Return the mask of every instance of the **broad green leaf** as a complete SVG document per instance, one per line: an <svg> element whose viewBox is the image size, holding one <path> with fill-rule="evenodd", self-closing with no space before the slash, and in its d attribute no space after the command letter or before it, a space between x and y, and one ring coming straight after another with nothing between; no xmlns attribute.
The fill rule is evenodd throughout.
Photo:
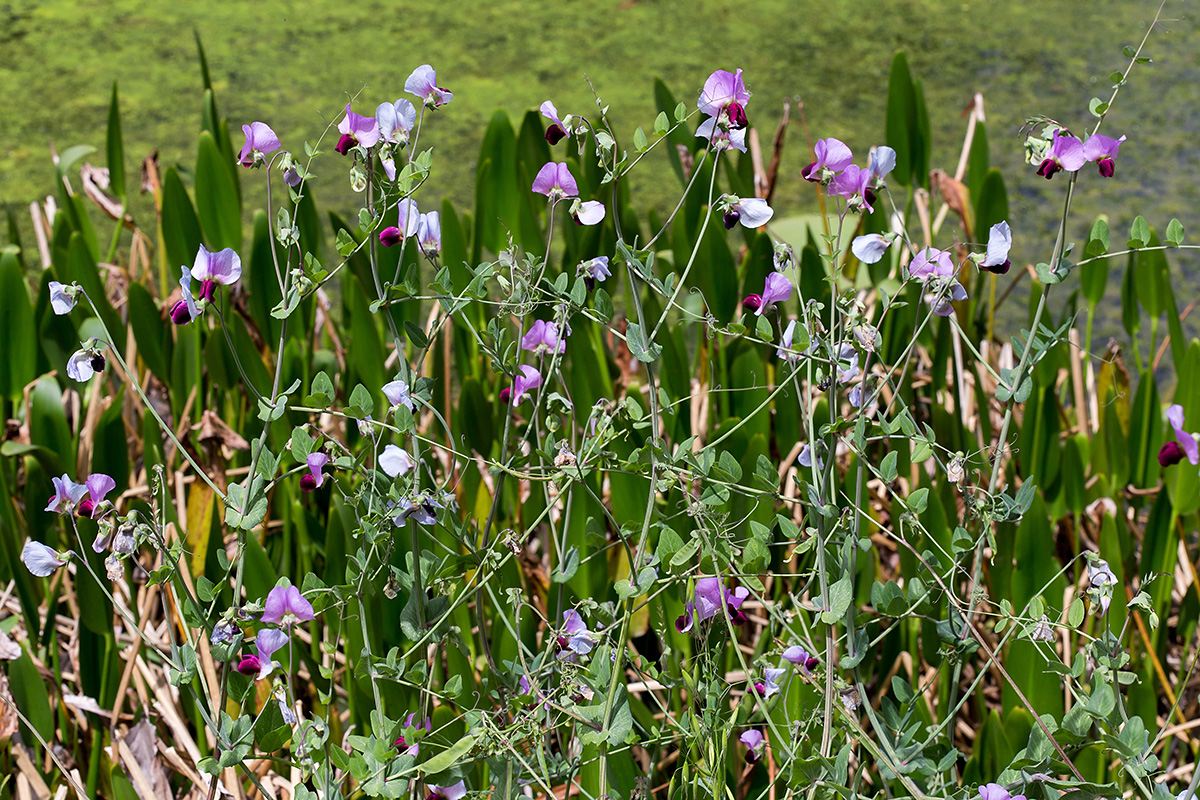
<svg viewBox="0 0 1200 800"><path fill-rule="evenodd" d="M196 199L200 222L212 248L216 250L226 248L241 249L242 233L238 192L225 160L213 135L205 131L200 134L196 167L195 182Z"/></svg>
<svg viewBox="0 0 1200 800"><path fill-rule="evenodd" d="M28 287L23 277L18 259L12 251L0 252L0 334L6 343L3 358L0 362L0 395L14 401L19 401L27 384L37 376L37 349L38 343L32 308L30 304Z"/></svg>
<svg viewBox="0 0 1200 800"><path fill-rule="evenodd" d="M124 154L118 97L118 83L114 80L108 114L106 140L106 153L109 172L110 187L112 194L124 201L126 197L126 191Z"/></svg>

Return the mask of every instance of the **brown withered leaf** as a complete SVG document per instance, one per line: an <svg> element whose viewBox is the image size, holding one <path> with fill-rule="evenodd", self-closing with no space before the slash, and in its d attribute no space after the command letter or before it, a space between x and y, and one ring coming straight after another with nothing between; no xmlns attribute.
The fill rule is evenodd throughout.
<svg viewBox="0 0 1200 800"><path fill-rule="evenodd" d="M215 412L206 409L203 413L200 423L192 427L192 431L198 431L198 438L202 443L215 442L234 450L246 451L250 449L249 443L235 431L228 426Z"/></svg>
<svg viewBox="0 0 1200 800"><path fill-rule="evenodd" d="M931 183L941 195L947 206L958 216L961 221L968 241L973 239L969 205L969 191L963 182L957 180L941 169L935 169L930 172Z"/></svg>

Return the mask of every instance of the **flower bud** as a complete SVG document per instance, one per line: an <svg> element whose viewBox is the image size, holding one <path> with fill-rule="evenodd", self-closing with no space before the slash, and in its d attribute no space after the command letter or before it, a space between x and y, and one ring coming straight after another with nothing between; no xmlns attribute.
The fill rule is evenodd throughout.
<svg viewBox="0 0 1200 800"><path fill-rule="evenodd" d="M743 309L750 311L757 311L762 305L762 297L758 294L750 294L743 299L742 304Z"/></svg>
<svg viewBox="0 0 1200 800"><path fill-rule="evenodd" d="M303 492L313 492L317 488L316 479L310 474L304 474L300 480L300 487Z"/></svg>
<svg viewBox="0 0 1200 800"><path fill-rule="evenodd" d="M1053 159L1047 158L1042 161L1037 171L1037 174L1049 180L1062 167Z"/></svg>
<svg viewBox="0 0 1200 800"><path fill-rule="evenodd" d="M500 391L499 398L502 405L510 405L512 392L511 387L506 387Z"/></svg>
<svg viewBox="0 0 1200 800"><path fill-rule="evenodd" d="M745 129L748 125L748 120L743 107L740 103L733 101L726 108L729 119L730 127L734 129Z"/></svg>
<svg viewBox="0 0 1200 800"><path fill-rule="evenodd" d="M177 325L185 325L191 322L192 318L186 303L181 300L175 304L170 313L172 321Z"/></svg>
<svg viewBox="0 0 1200 800"><path fill-rule="evenodd" d="M343 133L335 147L336 152L344 156L348 154L351 149L357 144L357 142L354 136L348 133Z"/></svg>
<svg viewBox="0 0 1200 800"><path fill-rule="evenodd" d="M1115 169L1115 163L1113 159L1109 157L1106 157L1099 160L1097 163L1100 175L1106 178L1110 178L1114 175Z"/></svg>
<svg viewBox="0 0 1200 800"><path fill-rule="evenodd" d="M103 372L107 363L103 355L99 353L94 353L91 359L91 366L94 372Z"/></svg>
<svg viewBox="0 0 1200 800"><path fill-rule="evenodd" d="M257 675L261 668L261 664L260 659L255 655L251 654L247 654L242 656L236 668L239 673L248 677Z"/></svg>
<svg viewBox="0 0 1200 800"><path fill-rule="evenodd" d="M564 129L556 123L549 125L545 133L545 140L552 146L556 144L563 139L567 135Z"/></svg>
<svg viewBox="0 0 1200 800"><path fill-rule="evenodd" d="M1158 459L1161 467L1165 468L1177 464L1184 458L1185 454L1181 446L1175 441L1169 441L1163 445L1158 454Z"/></svg>
<svg viewBox="0 0 1200 800"><path fill-rule="evenodd" d="M723 223L725 228L729 230L736 226L742 215L737 210L730 210L725 213L723 217Z"/></svg>
<svg viewBox="0 0 1200 800"><path fill-rule="evenodd" d="M380 232L379 239L382 245L386 247L391 247L399 243L402 239L401 231L398 227L392 226L386 228Z"/></svg>
<svg viewBox="0 0 1200 800"><path fill-rule="evenodd" d="M216 285L216 281L211 280L202 281L199 294L201 298L209 302L214 302Z"/></svg>

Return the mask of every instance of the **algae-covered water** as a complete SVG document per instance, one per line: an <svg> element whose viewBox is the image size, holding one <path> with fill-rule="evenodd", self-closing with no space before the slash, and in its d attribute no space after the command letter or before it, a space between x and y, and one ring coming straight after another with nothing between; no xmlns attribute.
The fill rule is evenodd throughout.
<svg viewBox="0 0 1200 800"><path fill-rule="evenodd" d="M71 0L12 0L0 4L0 198L18 208L48 191L54 174L46 145L102 144L110 82L119 81L129 170L154 146L165 164L192 161L199 122L201 85L192 30L204 40L220 110L234 124L262 118L297 152L339 114L348 96L360 92L362 111L401 96L403 80L415 65L431 62L456 99L434 117L421 138L435 149L435 173L427 191L469 204L479 137L496 107L518 114L552 98L563 113L594 110L586 73L624 131L653 126L652 83L657 75L689 104L711 69L742 67L751 90L750 118L768 142L786 99L801 100L809 138L838 135L860 151L883 139L888 69L894 51L904 49L927 94L934 137L933 164L954 172L964 128L961 112L975 91L984 93L991 155L1008 182L1016 261L1046 260L1064 183L1044 181L1023 165L1020 128L1026 117L1044 113L1080 130L1089 124L1088 100L1109 93L1109 73L1126 66L1121 48L1139 42L1159 3L1104 0L903 0L868 2L793 0L540 0L207 2L116 0L101 5ZM1136 213L1161 230L1173 215L1200 238L1200 151L1194 146L1200 127L1200 39L1193 1L1171 0L1147 50L1155 63L1136 68L1109 116L1106 133L1128 135L1113 180L1082 180L1072 238L1083 238L1094 214L1109 213L1120 240ZM803 128L791 127L776 204L784 214L813 210L816 195L797 175L809 158ZM679 186L663 160L634 179L641 205L667 206ZM1181 309L1200 294L1197 258L1181 252L1171 257ZM350 188L328 163L329 178L317 184L317 199L345 212L354 201ZM1096 334L1119 335L1119 317L1110 303ZM149 214L144 199L133 213Z"/></svg>

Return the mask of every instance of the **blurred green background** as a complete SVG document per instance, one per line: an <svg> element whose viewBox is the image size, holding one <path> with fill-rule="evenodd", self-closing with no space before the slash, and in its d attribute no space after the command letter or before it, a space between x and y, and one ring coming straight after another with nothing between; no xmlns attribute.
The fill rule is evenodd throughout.
<svg viewBox="0 0 1200 800"><path fill-rule="evenodd" d="M162 164L191 168L202 93L193 30L202 37L222 112L232 121L264 120L273 126L286 146L300 153L356 93L360 113L402 96L404 78L419 63L431 63L456 99L429 121L421 145L435 148L434 172L421 205L445 196L465 205L473 195L474 161L487 120L498 106L517 115L551 98L562 113L595 110L585 75L611 109L619 134L654 125L652 82L656 75L689 104L711 69L742 67L754 96L748 111L767 148L786 99L803 101L806 131L794 109L775 202L782 215L815 210L816 193L798 174L811 157L805 140L838 135L859 152L882 140L888 66L895 50L906 50L914 75L924 81L934 135L933 164L954 173L965 125L960 113L975 91L984 93L992 160L1008 181L1015 262L1046 260L1061 201L1061 182L1047 183L1021 164L1024 118L1042 113L1082 131L1089 122L1088 99L1109 93L1109 73L1125 66L1121 48L1139 41L1159 3L1124 0L897 0L890 2L595 0L588 2L323 2L204 3L122 0L96 5L73 0L16 0L0 5L0 84L5 102L0 132L0 198L27 220L25 205L50 191L54 174L47 146L102 145L111 81L119 81L128 167L157 147ZM1148 50L1155 63L1137 70L1115 105L1105 132L1128 135L1114 179L1082 181L1072 237L1081 242L1094 215L1108 212L1118 233L1140 212L1161 232L1172 215L1198 233L1200 151L1190 144L1200 130L1200 37L1192 3L1171 0ZM632 175L637 206L668 208L677 189L662 155ZM355 198L333 154L317 165L316 197L327 207L352 212ZM1200 292L1198 256L1180 252L1171 262L1188 277L1178 285L1183 306ZM1116 281L1109 281L1110 313L1097 321L1097 339L1121 337ZM249 180L248 207L266 205L261 181ZM152 211L144 197L130 209L140 221Z"/></svg>

